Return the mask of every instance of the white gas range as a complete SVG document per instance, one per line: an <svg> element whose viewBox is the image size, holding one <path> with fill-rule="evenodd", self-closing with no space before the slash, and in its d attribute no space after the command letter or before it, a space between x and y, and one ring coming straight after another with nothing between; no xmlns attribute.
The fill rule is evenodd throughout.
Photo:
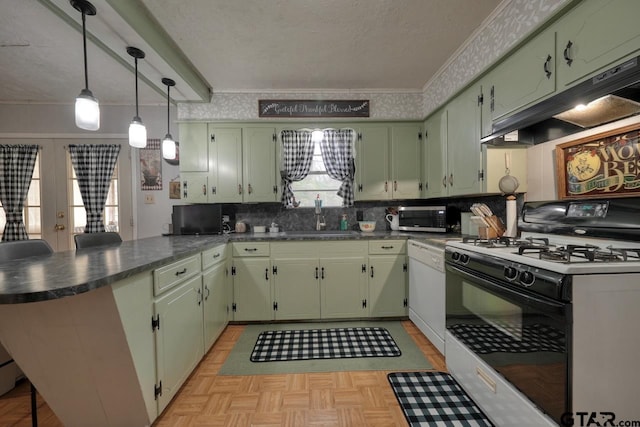
<svg viewBox="0 0 640 427"><path fill-rule="evenodd" d="M549 423L561 424L578 412L613 413L617 420L640 420L640 407L637 403L636 386L640 381L640 372L637 368L637 356L640 350L640 198L604 200L525 203L518 224L523 234L517 239L467 239L447 242L445 254L447 293L447 338L453 337L460 347L446 345L449 365L449 349L465 348L484 366L530 400ZM496 409L506 404L497 400L495 389L486 395L473 383L474 379L461 375L462 382L467 381L466 389L476 390L476 398L498 424L535 425L540 422L522 419L505 421L508 416ZM452 355L452 373L464 372L464 364L456 365L457 356Z"/></svg>

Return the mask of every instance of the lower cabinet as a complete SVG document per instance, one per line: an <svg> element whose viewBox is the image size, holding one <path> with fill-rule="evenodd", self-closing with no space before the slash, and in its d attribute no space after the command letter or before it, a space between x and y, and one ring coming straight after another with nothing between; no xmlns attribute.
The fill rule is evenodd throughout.
<svg viewBox="0 0 640 427"><path fill-rule="evenodd" d="M226 244L224 244L206 251L202 253L202 295L203 317L204 351L207 352L225 328L228 321L229 308L228 305L228 295L229 283L228 267L226 257Z"/></svg>
<svg viewBox="0 0 640 427"><path fill-rule="evenodd" d="M154 325L158 325L156 333L156 346L157 378L159 382L158 413L162 412L181 386L204 355L202 310L200 306L202 279L200 275L196 275L155 300L154 307L155 316Z"/></svg>
<svg viewBox="0 0 640 427"><path fill-rule="evenodd" d="M407 305L408 267L406 253L406 240L382 240L369 242L369 257L368 261L369 267L369 313L371 317L398 317L407 315Z"/></svg>
<svg viewBox="0 0 640 427"><path fill-rule="evenodd" d="M366 258L362 255L336 258L320 258L321 293L321 315L322 319L333 318L366 317L369 313L367 302Z"/></svg>
<svg viewBox="0 0 640 427"><path fill-rule="evenodd" d="M319 266L318 258L275 258L271 261L273 265L274 313L274 319L279 320L306 319L317 319L321 317L320 298Z"/></svg>

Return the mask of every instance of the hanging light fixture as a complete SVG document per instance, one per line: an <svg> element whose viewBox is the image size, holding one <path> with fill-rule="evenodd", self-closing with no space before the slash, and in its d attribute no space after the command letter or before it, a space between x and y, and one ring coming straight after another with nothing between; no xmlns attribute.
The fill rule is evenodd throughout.
<svg viewBox="0 0 640 427"><path fill-rule="evenodd" d="M146 128L139 116L138 107L138 59L142 59L145 57L145 53L138 48L129 46L127 49L127 53L134 58L135 64L135 89L136 111L135 115L129 126L129 145L136 148L142 148L146 147L147 139L147 133Z"/></svg>
<svg viewBox="0 0 640 427"><path fill-rule="evenodd" d="M172 137L170 133L170 120L169 116L170 98L170 87L175 86L175 81L171 79L167 78L162 78L162 83L167 86L167 133L164 138L162 144L162 152L163 158L170 160L175 159L176 155L176 144Z"/></svg>
<svg viewBox="0 0 640 427"><path fill-rule="evenodd" d="M82 13L83 44L84 54L85 87L76 99L75 108L75 116L76 126L82 129L89 130L98 130L100 126L100 113L98 100L93 95L88 86L87 50L86 43L86 15L96 15L96 9L89 1L83 0L70 0L70 3L74 8Z"/></svg>

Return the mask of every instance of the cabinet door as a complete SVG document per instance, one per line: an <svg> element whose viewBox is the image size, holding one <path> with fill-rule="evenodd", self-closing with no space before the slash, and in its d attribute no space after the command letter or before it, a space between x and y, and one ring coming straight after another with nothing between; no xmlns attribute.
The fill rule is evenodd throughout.
<svg viewBox="0 0 640 427"><path fill-rule="evenodd" d="M576 83L589 74L610 66L626 57L637 53L640 48L640 27L636 19L640 14L640 3L636 0L587 0L581 2L566 15L554 24L553 28L557 31L558 87L563 89Z"/></svg>
<svg viewBox="0 0 640 427"><path fill-rule="evenodd" d="M356 160L356 187L355 196L356 200L382 200L389 199L391 195L389 184L389 131L388 127L379 126L377 127L364 127L359 130L359 135L357 143Z"/></svg>
<svg viewBox="0 0 640 427"><path fill-rule="evenodd" d="M319 269L318 258L278 258L273 260L274 301L278 304L274 319L279 320L320 319L320 300Z"/></svg>
<svg viewBox="0 0 640 427"><path fill-rule="evenodd" d="M367 282L366 261L365 257L345 257L341 258L320 258L321 292L321 315L322 319L333 318L366 317L369 312L367 305Z"/></svg>
<svg viewBox="0 0 640 427"><path fill-rule="evenodd" d="M447 152L448 170L447 183L449 196L471 194L481 192L480 170L481 166L480 122L480 110L477 99L480 88L473 86L461 94L448 104L447 127Z"/></svg>
<svg viewBox="0 0 640 427"><path fill-rule="evenodd" d="M211 143L209 148L210 162L210 181L209 183L210 191L209 202L227 203L242 202L243 195L242 176L242 133L240 128L221 128L209 127Z"/></svg>
<svg viewBox="0 0 640 427"><path fill-rule="evenodd" d="M158 397L158 413L163 410L204 355L203 340L203 325L201 299L202 277L198 274L162 297L157 299L154 305L155 314L159 317L159 328L156 333L157 380L162 382L162 393Z"/></svg>
<svg viewBox="0 0 640 427"><path fill-rule="evenodd" d="M555 91L555 61L554 57L555 51L555 33L551 31L545 31L530 41L500 64L495 70L491 72L492 80L489 92L489 102L493 101L492 119L498 119L525 106L532 104Z"/></svg>
<svg viewBox="0 0 640 427"><path fill-rule="evenodd" d="M181 182L182 192L181 197L184 202L189 203L207 203L209 200L208 191L209 193L208 180L208 174L205 172L181 172Z"/></svg>
<svg viewBox="0 0 640 427"><path fill-rule="evenodd" d="M179 168L181 172L208 172L208 161L209 157L208 148L209 137L206 123L182 123L179 125L180 145L180 159Z"/></svg>
<svg viewBox="0 0 640 427"><path fill-rule="evenodd" d="M244 197L244 202L272 202L277 201L277 193L276 169L275 128L243 128L243 175Z"/></svg>
<svg viewBox="0 0 640 427"><path fill-rule="evenodd" d="M204 351L207 352L222 332L227 324L227 320L226 269L226 264L223 262L216 265L203 273L202 278L203 287L202 291L203 295L204 345Z"/></svg>
<svg viewBox="0 0 640 427"><path fill-rule="evenodd" d="M391 170L392 181L391 183L393 199L412 199L419 198L421 194L420 186L421 168L421 135L422 131L419 125L414 126L393 126L391 129L391 157L392 161Z"/></svg>
<svg viewBox="0 0 640 427"><path fill-rule="evenodd" d="M234 298L234 321L261 321L273 319L273 310L271 292L270 267L270 262L268 258L234 258L233 276Z"/></svg>
<svg viewBox="0 0 640 427"><path fill-rule="evenodd" d="M429 117L425 123L425 132L423 152L424 153L423 164L424 182L423 193L425 198L442 197L447 195L447 110L442 110Z"/></svg>
<svg viewBox="0 0 640 427"><path fill-rule="evenodd" d="M381 256L369 256L369 307L371 317L407 316L407 304L406 293L407 287L406 256Z"/></svg>

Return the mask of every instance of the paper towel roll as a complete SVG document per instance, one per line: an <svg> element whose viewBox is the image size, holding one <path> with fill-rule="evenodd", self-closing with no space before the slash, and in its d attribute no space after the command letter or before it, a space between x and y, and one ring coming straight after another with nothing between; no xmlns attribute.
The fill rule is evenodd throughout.
<svg viewBox="0 0 640 427"><path fill-rule="evenodd" d="M512 196L508 196L506 204L506 230L503 236L510 237L517 237L517 212L516 199Z"/></svg>

